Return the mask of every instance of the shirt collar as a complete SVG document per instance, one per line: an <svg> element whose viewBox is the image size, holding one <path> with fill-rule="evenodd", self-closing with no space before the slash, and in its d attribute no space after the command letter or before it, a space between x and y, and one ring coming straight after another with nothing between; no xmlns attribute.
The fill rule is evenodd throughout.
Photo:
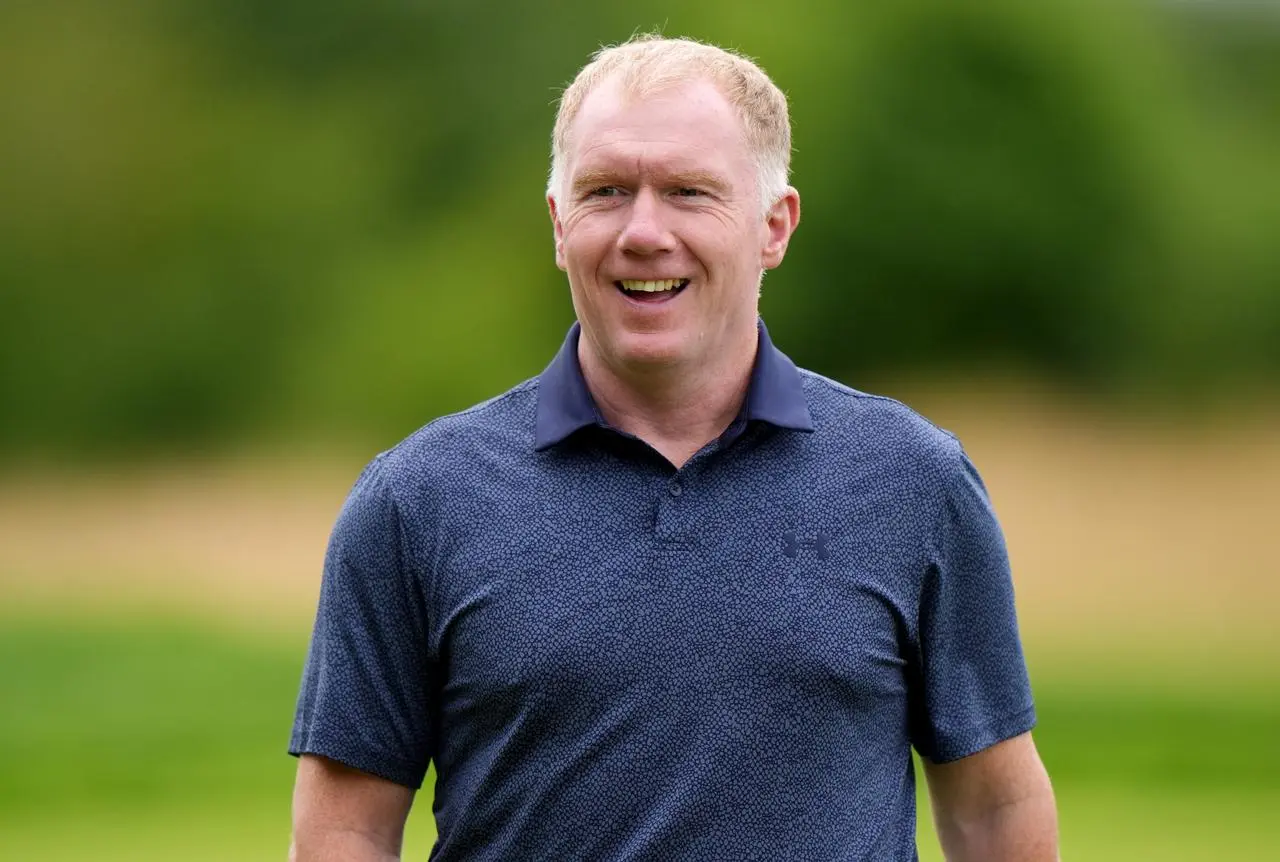
<svg viewBox="0 0 1280 862"><path fill-rule="evenodd" d="M546 449L564 440L579 429L593 425L605 425L591 396L582 373L577 351L581 324L574 322L558 353L539 378L535 436L535 450ZM761 319L758 323L758 347L741 416L747 420L760 420L778 427L801 431L814 431L813 424L799 371L791 360L773 344Z"/></svg>

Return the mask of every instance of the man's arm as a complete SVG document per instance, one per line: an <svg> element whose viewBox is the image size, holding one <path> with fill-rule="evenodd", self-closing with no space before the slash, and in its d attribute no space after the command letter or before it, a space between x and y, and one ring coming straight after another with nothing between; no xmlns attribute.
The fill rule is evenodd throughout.
<svg viewBox="0 0 1280 862"><path fill-rule="evenodd" d="M392 862L400 859L404 827L415 793L409 788L345 766L322 757L305 755L300 758L293 799L293 838L289 858L291 862Z"/></svg>
<svg viewBox="0 0 1280 862"><path fill-rule="evenodd" d="M934 819L944 855L948 862L1058 862L1057 812L1050 781L1029 733L1025 733L953 762L936 765L924 759L924 769L930 795Z"/></svg>

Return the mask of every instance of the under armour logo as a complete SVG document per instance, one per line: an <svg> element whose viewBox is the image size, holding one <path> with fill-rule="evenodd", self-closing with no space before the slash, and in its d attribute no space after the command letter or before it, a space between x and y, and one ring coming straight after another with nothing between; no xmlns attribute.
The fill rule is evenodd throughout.
<svg viewBox="0 0 1280 862"><path fill-rule="evenodd" d="M786 531L783 535L783 554L789 558L796 558L799 554L801 548L809 548L815 550L819 559L825 560L829 558L829 553L830 535L822 531L817 532L813 540L799 538L795 531Z"/></svg>

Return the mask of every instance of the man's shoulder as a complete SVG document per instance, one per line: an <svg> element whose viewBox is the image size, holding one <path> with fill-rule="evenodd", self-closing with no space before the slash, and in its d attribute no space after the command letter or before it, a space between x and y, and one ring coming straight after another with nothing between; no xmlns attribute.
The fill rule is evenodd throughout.
<svg viewBox="0 0 1280 862"><path fill-rule="evenodd" d="M381 472L394 483L405 478L436 473L439 468L464 468L470 460L478 458L502 460L532 453L537 399L538 378L530 378L500 394L465 409L440 416L428 422L377 457Z"/></svg>
<svg viewBox="0 0 1280 862"><path fill-rule="evenodd" d="M949 460L961 449L956 436L897 399L858 390L813 371L799 369L815 428L833 444L841 447L848 446L850 452L878 452L888 455L907 455L932 461Z"/></svg>

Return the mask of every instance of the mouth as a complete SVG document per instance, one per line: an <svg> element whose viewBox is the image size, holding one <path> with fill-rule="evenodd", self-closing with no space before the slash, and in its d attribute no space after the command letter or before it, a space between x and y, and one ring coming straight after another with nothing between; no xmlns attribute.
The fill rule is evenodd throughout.
<svg viewBox="0 0 1280 862"><path fill-rule="evenodd" d="M659 303L671 300L685 289L689 284L689 278L659 280L641 280L625 279L614 282L615 287L630 300L643 303Z"/></svg>

